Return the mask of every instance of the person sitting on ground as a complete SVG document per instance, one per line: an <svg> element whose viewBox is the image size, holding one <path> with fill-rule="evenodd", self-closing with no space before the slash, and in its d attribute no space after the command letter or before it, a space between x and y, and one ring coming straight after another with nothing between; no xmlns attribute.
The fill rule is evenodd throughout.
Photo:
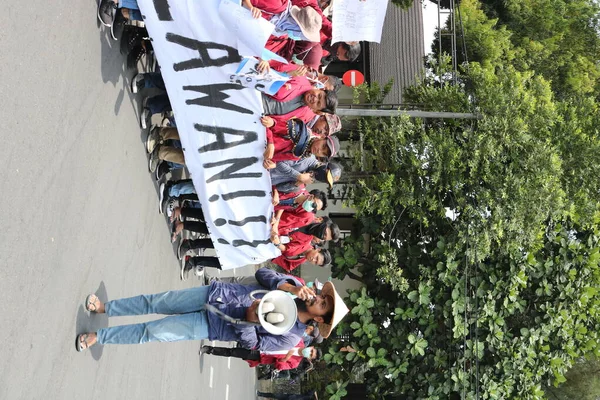
<svg viewBox="0 0 600 400"><path fill-rule="evenodd" d="M323 191L316 189L309 192L305 189L300 190L295 192L281 193L276 189L274 189L273 200L276 219L285 212L292 213L301 213L301 211L309 212L314 214L317 211L323 210L327 208L327 199L326 195Z"/></svg>
<svg viewBox="0 0 600 400"><path fill-rule="evenodd" d="M303 121L294 119L282 124L278 124L274 130L267 129L267 146L264 153L264 159L263 166L267 169L271 169L276 167L276 163L287 160L300 160L314 155L319 161L330 161L338 152L340 145L339 141L336 136L321 137L312 133ZM269 125L272 120L268 117L261 117L261 123L265 126Z"/></svg>
<svg viewBox="0 0 600 400"><path fill-rule="evenodd" d="M281 170L280 164L284 164L285 168L289 168L290 172L284 170L285 175L281 176L277 174L276 178L278 182L285 181L276 185L276 189L281 192L292 192L302 190L306 185L317 181L329 184L330 189L333 188L334 183L338 181L341 178L342 168L340 164L335 162L324 163L320 163L314 168L312 168L302 173L297 173L295 165L293 161L288 164L285 161L277 163L275 170ZM272 182L276 182L272 173ZM296 181L293 180L295 177Z"/></svg>
<svg viewBox="0 0 600 400"><path fill-rule="evenodd" d="M334 114L325 114L317 117L310 121L307 125L313 133L322 137L326 137L334 134L341 130L342 125L340 117Z"/></svg>
<svg viewBox="0 0 600 400"><path fill-rule="evenodd" d="M202 286L150 295L143 295L110 301L104 304L95 294L90 294L85 301L85 309L94 313L106 313L108 317L153 314L165 314L171 316L161 319L137 324L116 326L101 329L96 332L87 332L76 335L75 347L78 352L88 349L96 344L139 344L158 341L162 342L203 339L238 342L241 347L263 351L283 350L292 348L300 341L307 325L313 321L317 322L324 337L328 336L337 324L349 310L335 290L334 284L326 282L320 295L316 295L313 290L303 285L294 278L278 273L267 268L262 268L256 271L255 276L260 285L247 285L229 284L215 281L208 286ZM211 305L230 317L255 323L259 321L257 311L260 300L254 300L248 295L256 289L282 290L297 296L295 302L298 310L296 323L286 334L274 335L255 325L233 324L223 319L215 313L206 311L205 304Z"/></svg>
<svg viewBox="0 0 600 400"><path fill-rule="evenodd" d="M335 91L314 88L313 84L306 76L296 76L287 81L273 96L262 93L262 101L264 114L272 117L273 121L267 128L273 127L277 121L286 122L292 118L296 118L308 123L318 114L325 113L334 114L338 104L338 100Z"/></svg>
<svg viewBox="0 0 600 400"><path fill-rule="evenodd" d="M146 141L146 149L149 154L149 162L148 167L150 172L154 175L161 161L165 161L181 165L185 165L184 153L182 148L169 145L165 142L170 141L179 141L180 139L177 127L166 127L154 126L148 135Z"/></svg>
<svg viewBox="0 0 600 400"><path fill-rule="evenodd" d="M320 266L325 266L331 264L331 256L327 250L323 249L315 249L313 245L313 241L318 243L331 240L336 241L339 239L340 233L339 227L327 217L322 217L322 221L313 223L297 228L291 230L279 228L278 221L273 221L272 226L271 240L276 247L281 251L282 255L273 259L272 262L278 265L288 272L293 270L307 261Z"/></svg>

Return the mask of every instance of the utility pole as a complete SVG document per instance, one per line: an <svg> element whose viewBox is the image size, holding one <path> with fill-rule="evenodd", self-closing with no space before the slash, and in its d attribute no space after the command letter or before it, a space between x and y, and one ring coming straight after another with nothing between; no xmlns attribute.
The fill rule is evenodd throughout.
<svg viewBox="0 0 600 400"><path fill-rule="evenodd" d="M481 115L470 113L438 112L432 111L411 110L391 109L368 109L346 108L341 106L336 109L336 114L340 116L353 116L364 117L368 116L375 117L386 117L408 115L406 116L417 118L451 119L480 119Z"/></svg>

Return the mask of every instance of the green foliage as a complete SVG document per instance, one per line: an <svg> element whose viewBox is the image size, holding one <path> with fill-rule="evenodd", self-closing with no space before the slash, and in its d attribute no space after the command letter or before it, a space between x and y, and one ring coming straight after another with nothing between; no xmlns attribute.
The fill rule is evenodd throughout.
<svg viewBox="0 0 600 400"><path fill-rule="evenodd" d="M557 388L548 386L545 390L549 399L564 400L571 400L575 399L582 400L597 400L600 396L600 363L597 357L591 356L588 358L583 358L577 361L577 363L566 375L567 381L562 385Z"/></svg>
<svg viewBox="0 0 600 400"><path fill-rule="evenodd" d="M600 52L599 20L600 4L593 0L480 0L462 0L459 5L464 28L464 42L466 46L468 60L478 62L487 67L511 64L520 72L533 71L551 83L554 93L561 99L579 95L597 95L600 82L600 66L598 59ZM450 42L444 39L443 46L448 52ZM435 52L438 48L437 43L431 48Z"/></svg>
<svg viewBox="0 0 600 400"><path fill-rule="evenodd" d="M364 118L357 123L362 146L356 146L352 165L365 174L352 189L353 204L357 211L356 229L340 248L335 248L333 273L335 277L359 276L365 287L350 294L347 303L352 311L337 328L340 339L331 341L325 360L348 374L337 382L364 379L371 398L434 399L479 398L539 399L569 379L568 369L585 355L599 353L600 311L600 190L599 113L597 99L583 93L571 97L557 96L555 85L536 72L505 63L508 52L512 52L511 33L504 27L497 29L481 10L467 18L480 18L484 40L500 43L500 51L480 63L473 63L459 78L459 85L440 84L432 75L424 75L422 82L406 91L406 99L433 109L480 113L481 120L412 120L408 118ZM429 67L442 76L448 60L444 57L440 66L430 60ZM369 97L376 100L383 89L374 87ZM339 351L350 344L357 353Z"/></svg>

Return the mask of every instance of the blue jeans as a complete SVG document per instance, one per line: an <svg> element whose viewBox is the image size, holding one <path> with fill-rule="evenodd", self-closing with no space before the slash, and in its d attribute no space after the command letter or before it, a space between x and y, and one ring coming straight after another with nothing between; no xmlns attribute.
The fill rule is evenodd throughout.
<svg viewBox="0 0 600 400"><path fill-rule="evenodd" d="M164 342L187 340L199 340L208 338L209 334L208 318L203 308L208 299L209 286L202 286L188 289L172 291L149 295L143 295L110 301L105 304L106 313L109 317L154 314L166 314L171 316L150 322L112 327L101 329L97 332L98 344L138 344L157 341Z"/></svg>
<svg viewBox="0 0 600 400"><path fill-rule="evenodd" d="M162 90L166 90L163 78L161 73L159 72L148 72L143 74L144 80L144 87L148 89L153 88L157 88Z"/></svg>
<svg viewBox="0 0 600 400"><path fill-rule="evenodd" d="M167 94L161 94L148 98L146 103L146 107L150 110L151 114L157 114L172 110L171 104Z"/></svg>
<svg viewBox="0 0 600 400"><path fill-rule="evenodd" d="M196 193L192 180L186 180L182 182L172 185L169 189L168 193L169 197L173 197L174 198L179 197L186 194L192 194Z"/></svg>
<svg viewBox="0 0 600 400"><path fill-rule="evenodd" d="M129 18L132 20L137 20L142 21L143 19L137 3L137 0L119 0L119 5L118 3L119 8L126 8L130 10L129 14Z"/></svg>

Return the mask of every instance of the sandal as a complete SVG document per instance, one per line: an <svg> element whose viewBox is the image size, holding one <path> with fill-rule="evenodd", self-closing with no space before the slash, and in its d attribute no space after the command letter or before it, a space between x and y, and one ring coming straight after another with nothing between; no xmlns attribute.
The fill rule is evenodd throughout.
<svg viewBox="0 0 600 400"><path fill-rule="evenodd" d="M89 335L88 333L84 333L76 336L75 346L77 351L80 352L89 348L91 345L88 344Z"/></svg>
<svg viewBox="0 0 600 400"><path fill-rule="evenodd" d="M182 226L183 224L181 222L177 221L172 225L171 230L172 235L171 239L171 243L174 243L178 238L182 231L183 231L183 226L182 227L179 231L177 231L177 227L181 224Z"/></svg>
<svg viewBox="0 0 600 400"><path fill-rule="evenodd" d="M85 307L87 311L92 312L98 312L98 308L101 303L101 302L97 296L97 295L93 294L88 295L85 301ZM96 304L99 303L98 305Z"/></svg>
<svg viewBox="0 0 600 400"><path fill-rule="evenodd" d="M171 215L169 219L171 223L174 223L176 219L180 221L181 221L181 208L179 207L175 207L173 210Z"/></svg>

